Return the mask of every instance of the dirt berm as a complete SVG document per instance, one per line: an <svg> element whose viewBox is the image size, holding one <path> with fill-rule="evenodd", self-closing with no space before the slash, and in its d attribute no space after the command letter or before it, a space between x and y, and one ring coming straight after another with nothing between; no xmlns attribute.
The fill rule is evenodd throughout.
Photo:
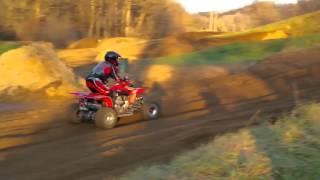
<svg viewBox="0 0 320 180"><path fill-rule="evenodd" d="M78 84L76 78L73 73L72 69L68 68L59 58L49 43L35 43L20 48L8 51L0 56L0 70L1 74L0 85L0 94L16 94L17 91L40 91L45 92L49 95L68 94L69 91L76 88Z"/></svg>
<svg viewBox="0 0 320 180"><path fill-rule="evenodd" d="M314 48L276 55L267 59L263 62L253 66L244 72L219 76L214 78L193 76L182 74L182 70L177 69L171 79L166 85L158 84L154 87L163 106L167 116L152 122L132 122L128 124L119 126L114 129L105 131L96 129L94 125L86 124L75 126L67 124L62 116L63 106L61 102L57 100L44 103L30 105L26 108L15 108L14 111L3 110L0 115L0 179L110 179L136 167L150 163L165 162L170 159L176 154L192 148L201 143L205 142L207 138L218 134L236 130L241 127L256 123L254 117L266 114L275 115L289 109L295 105L307 100L317 101L320 97L320 46Z"/></svg>

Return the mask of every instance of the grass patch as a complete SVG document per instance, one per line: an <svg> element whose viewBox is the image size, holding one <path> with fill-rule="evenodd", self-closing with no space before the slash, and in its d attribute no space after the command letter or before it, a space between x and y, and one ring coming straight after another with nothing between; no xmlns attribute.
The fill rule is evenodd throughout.
<svg viewBox="0 0 320 180"><path fill-rule="evenodd" d="M229 63L252 62L256 62L282 51L286 51L295 49L304 48L310 47L315 45L320 44L320 34L313 34L315 35L285 39L272 40L268 41L256 42L236 43L228 45L217 47L195 52L174 56L170 56L157 58L153 60L153 64L168 64L172 65L189 64L210 64Z"/></svg>
<svg viewBox="0 0 320 180"><path fill-rule="evenodd" d="M1 54L10 50L15 49L21 46L22 45L20 45L16 43L4 42L0 42L0 54Z"/></svg>
<svg viewBox="0 0 320 180"><path fill-rule="evenodd" d="M213 141L194 150L177 156L171 163L164 165L155 165L147 167L142 167L121 177L122 180L159 179L182 179L186 180L191 179L291 179L320 179L320 104L310 104L298 108L292 113L282 117L273 125L266 123L255 127L243 129L235 133L226 134L216 138Z"/></svg>

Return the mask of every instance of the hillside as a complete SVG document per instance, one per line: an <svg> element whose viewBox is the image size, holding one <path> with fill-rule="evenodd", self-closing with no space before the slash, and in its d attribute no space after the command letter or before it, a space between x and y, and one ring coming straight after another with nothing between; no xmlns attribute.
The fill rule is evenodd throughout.
<svg viewBox="0 0 320 180"><path fill-rule="evenodd" d="M320 11L316 11L316 12L303 15L299 16L293 17L289 19L277 22L249 30L248 32L273 32L280 31L291 37L294 36L300 36L312 34L320 32Z"/></svg>
<svg viewBox="0 0 320 180"><path fill-rule="evenodd" d="M313 46L314 45L319 44L320 22L319 24L320 15L320 11L315 12L293 17L288 19L252 29L243 32L227 33L201 33L198 36L186 34L184 35L168 37L163 40L165 40L177 38L175 42L167 45L165 50L160 50L167 52L166 55L174 55L180 62L190 55L199 54L191 58L201 60L197 63L202 63L204 59L211 62L218 60L219 62L228 61L234 59L229 62L237 62L233 60L236 59L242 61L263 59L269 55L280 52L280 51ZM163 60L175 64L170 60L171 56L160 58ZM159 50L155 44L154 48L148 51L150 53ZM156 58L164 54L158 53L153 54ZM166 49L175 48L174 54ZM179 43L183 44L183 48L178 49ZM163 41L159 41L160 45ZM227 56L230 59L226 59Z"/></svg>
<svg viewBox="0 0 320 180"><path fill-rule="evenodd" d="M316 0L302 0L295 4L275 4L271 2L258 2L251 5L246 6L242 8L219 14L216 14L215 21L216 28L212 29L216 31L231 32L242 31L246 30L271 23L289 18L295 16L316 11L320 9L320 1ZM204 18L208 18L206 20L207 24L209 24L209 20L210 14L207 12L199 14Z"/></svg>
<svg viewBox="0 0 320 180"><path fill-rule="evenodd" d="M194 51L177 55L162 57L155 59L153 63L160 64L204 64L227 63L250 62L255 62L277 53L285 51L290 51L294 49L304 48L314 46L320 44L320 26L319 22L320 16L320 11L316 12L294 17L289 19L274 23L249 30L244 32L219 34L211 35L210 34L197 40L193 43ZM198 52L197 49L203 49Z"/></svg>
<svg viewBox="0 0 320 180"><path fill-rule="evenodd" d="M178 65L187 64L191 65L202 64L218 64L241 63L245 63L256 62L262 60L267 57L274 55L274 54L286 51L290 51L301 48L305 48L314 46L320 44L320 34L318 34L301 37L293 38L281 39L265 41L245 42L238 41L238 42L220 46L214 47L199 51L196 51L179 55L162 57L154 59L153 63L160 64L167 64Z"/></svg>
<svg viewBox="0 0 320 180"><path fill-rule="evenodd" d="M215 35L208 36L200 40L212 45L224 44L236 42L259 41L277 39L283 39L292 37L310 35L315 34L320 32L319 20L320 16L320 10L315 12L306 14L300 16L296 16L282 21L277 22L251 29L242 32L226 33Z"/></svg>

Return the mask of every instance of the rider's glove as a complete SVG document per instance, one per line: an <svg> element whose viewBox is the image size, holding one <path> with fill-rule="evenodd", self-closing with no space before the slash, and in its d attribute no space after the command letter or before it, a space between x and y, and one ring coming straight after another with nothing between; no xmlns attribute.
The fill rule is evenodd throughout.
<svg viewBox="0 0 320 180"><path fill-rule="evenodd" d="M122 79L123 81L128 82L129 81L129 77L128 76L124 76Z"/></svg>

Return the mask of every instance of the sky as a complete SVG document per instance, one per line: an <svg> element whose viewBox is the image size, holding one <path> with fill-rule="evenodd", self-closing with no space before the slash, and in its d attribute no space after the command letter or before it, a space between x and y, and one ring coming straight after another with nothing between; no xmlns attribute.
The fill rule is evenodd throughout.
<svg viewBox="0 0 320 180"><path fill-rule="evenodd" d="M244 6L249 5L255 1L256 0L175 0L182 4L188 12L193 13L209 11L224 12L230 10L239 8ZM273 2L280 4L291 3L295 3L299 0L260 0L263 1L275 1Z"/></svg>

